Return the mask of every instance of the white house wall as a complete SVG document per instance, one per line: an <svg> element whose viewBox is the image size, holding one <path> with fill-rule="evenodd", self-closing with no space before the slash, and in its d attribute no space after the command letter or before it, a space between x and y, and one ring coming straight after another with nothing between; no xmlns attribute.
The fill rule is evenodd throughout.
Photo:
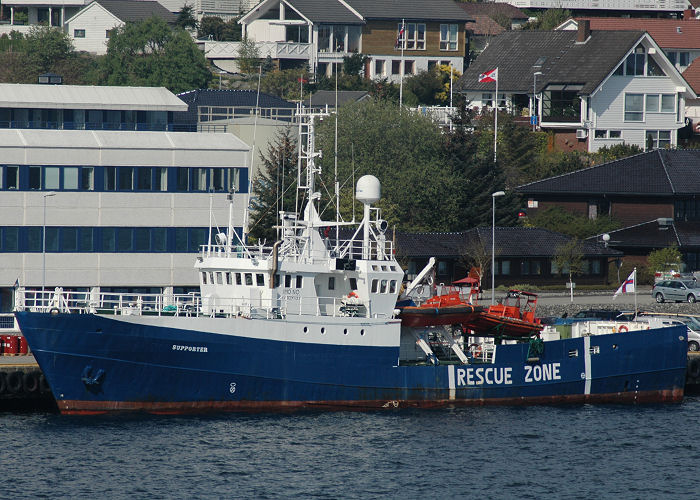
<svg viewBox="0 0 700 500"><path fill-rule="evenodd" d="M677 100L679 92L676 85L669 77L638 77L612 76L604 83L603 88L592 97L592 126L590 131L589 150L596 151L602 147L621 143L634 144L646 148L646 130L672 130L671 139L673 145L677 144L676 130L684 126L684 99L680 99L680 121L678 117L678 104L674 113L650 113L644 112L644 120L640 122L625 122L624 117L624 101L626 93L641 94L674 94ZM622 130L622 139L595 139L595 129L604 130Z"/></svg>
<svg viewBox="0 0 700 500"><path fill-rule="evenodd" d="M247 26L246 31L248 38L258 41L274 41L285 42L286 30L285 26L278 24L272 24L269 19L259 19L254 21Z"/></svg>
<svg viewBox="0 0 700 500"><path fill-rule="evenodd" d="M86 8L77 16L66 24L67 32L72 39L76 51L84 51L94 53L99 55L107 53L107 47L108 39L106 35L107 31L123 25L123 22L107 11L94 3L93 6ZM85 29L85 38L75 38L75 30Z"/></svg>

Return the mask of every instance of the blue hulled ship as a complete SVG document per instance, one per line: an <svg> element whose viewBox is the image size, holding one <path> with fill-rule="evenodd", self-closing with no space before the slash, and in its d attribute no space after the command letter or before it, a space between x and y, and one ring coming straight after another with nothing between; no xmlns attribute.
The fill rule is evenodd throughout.
<svg viewBox="0 0 700 500"><path fill-rule="evenodd" d="M476 353L464 347L481 333L449 325L403 326L395 308L404 276L378 210L372 206L380 197L379 180L367 175L357 181L356 197L364 206L364 215L349 239L341 240L339 228L351 223L320 220L315 179L314 114L308 113L300 134L304 141L299 176L307 202L301 214L281 212L277 240L271 247L246 245L230 225L225 231L214 231L194 264L200 280L200 295L111 295L26 292L17 308L16 319L49 383L62 413L237 411L282 410L300 408L389 408L473 405L605 402L673 402L682 399L686 364L687 334L684 326L546 341L536 335L508 343L485 343Z"/></svg>

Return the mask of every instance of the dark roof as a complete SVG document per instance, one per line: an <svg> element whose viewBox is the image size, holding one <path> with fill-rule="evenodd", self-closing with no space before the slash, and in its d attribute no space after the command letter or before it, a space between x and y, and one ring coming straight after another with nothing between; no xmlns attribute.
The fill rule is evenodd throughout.
<svg viewBox="0 0 700 500"><path fill-rule="evenodd" d="M362 24L363 20L341 3L335 0L288 0L288 3L292 6L305 17L315 23L342 24Z"/></svg>
<svg viewBox="0 0 700 500"><path fill-rule="evenodd" d="M99 4L119 19L125 22L136 22L145 20L155 16L161 18L169 23L175 23L177 16L169 11L157 1L147 0L94 0Z"/></svg>
<svg viewBox="0 0 700 500"><path fill-rule="evenodd" d="M410 257L458 257L463 254L468 246L475 243L490 249L492 231L490 227L472 229L468 231L452 233L396 233L398 254ZM496 254L500 257L550 257L554 255L558 247L568 242L571 238L563 234L539 228L513 227L496 227ZM607 248L593 241L583 241L583 252L586 257L593 257L618 256L622 253L612 248Z"/></svg>
<svg viewBox="0 0 700 500"><path fill-rule="evenodd" d="M344 1L357 11L366 19L375 19L417 21L441 21L464 22L473 19L452 0L346 0Z"/></svg>
<svg viewBox="0 0 700 500"><path fill-rule="evenodd" d="M515 189L524 194L597 194L664 196L700 194L700 150L656 150L636 155L520 186Z"/></svg>
<svg viewBox="0 0 700 500"><path fill-rule="evenodd" d="M336 91L320 90L311 96L310 102L311 106L323 106L327 105L334 108L336 100ZM338 105L340 106L349 102L357 102L370 96L367 91L338 91Z"/></svg>
<svg viewBox="0 0 700 500"><path fill-rule="evenodd" d="M628 31L603 31L591 32L591 36L586 43L576 43L577 31L509 31L495 37L464 73L456 85L457 90L494 90L494 83L478 83L479 75L498 67L499 91L522 93L532 92L533 74L533 67L540 57L546 58L540 71L544 74L537 78L537 91L549 84L560 84L565 83L581 85L580 94L590 94L609 75L644 35L644 32Z"/></svg>
<svg viewBox="0 0 700 500"><path fill-rule="evenodd" d="M510 19L528 20L528 16L516 6L506 3L460 3L462 2L456 4L471 16L484 15L491 17L500 15L504 15Z"/></svg>
<svg viewBox="0 0 700 500"><path fill-rule="evenodd" d="M247 107L254 108L258 99L257 91L251 90L229 90L207 89L197 89L176 95L188 105L188 111L181 113L175 113L174 118L174 123L187 123L196 124L197 120L198 106L242 107L243 108ZM273 95L264 93L260 93L259 98L259 107L264 109L269 108L295 108L296 104L285 100Z"/></svg>

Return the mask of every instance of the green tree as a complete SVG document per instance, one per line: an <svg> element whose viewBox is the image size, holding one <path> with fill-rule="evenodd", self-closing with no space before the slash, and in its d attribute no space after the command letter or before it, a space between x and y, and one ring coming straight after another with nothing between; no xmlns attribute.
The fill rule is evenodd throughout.
<svg viewBox="0 0 700 500"><path fill-rule="evenodd" d="M253 39L246 37L240 43L237 54L238 58L238 65L241 72L245 74L251 74L257 72L258 69L261 63L259 50L256 43Z"/></svg>
<svg viewBox="0 0 700 500"><path fill-rule="evenodd" d="M262 163L256 177L253 181L249 235L256 240L264 240L269 244L276 240L276 231L273 226L278 224L278 211L295 211L295 204L297 189L297 164L296 139L291 130L286 129L277 133L276 139L269 144L266 152L261 152L260 157Z"/></svg>
<svg viewBox="0 0 700 500"><path fill-rule="evenodd" d="M591 159L593 164L599 164L608 162L642 153L645 151L635 144L630 145L622 143L610 146L605 146L596 152L591 154Z"/></svg>
<svg viewBox="0 0 700 500"><path fill-rule="evenodd" d="M404 79L404 93L407 98L406 92L409 92L417 98L415 104L408 99L404 99L408 105L416 105L420 104L431 105L437 104L436 95L442 91L443 82L440 74L434 70L429 71L422 71L415 75L410 76Z"/></svg>
<svg viewBox="0 0 700 500"><path fill-rule="evenodd" d="M539 12L535 21L529 22L524 25L522 29L535 30L540 30L544 31L551 30L558 26L568 19L572 17L571 11L559 8L552 9L547 9Z"/></svg>
<svg viewBox="0 0 700 500"><path fill-rule="evenodd" d="M184 4L178 14L175 24L180 27L184 29L197 29L197 21L194 14L194 8L188 4Z"/></svg>
<svg viewBox="0 0 700 500"><path fill-rule="evenodd" d="M347 221L353 218L353 181L366 174L375 175L382 183L382 200L377 204L383 211L384 218L399 230L418 231L449 231L460 224L459 201L464 194L460 180L446 160L441 131L431 120L421 115L399 110L397 106L387 102L369 101L344 105L338 110L338 179L341 185L341 212ZM317 144L324 153L320 163L324 176L324 186L333 186L335 119L322 120L317 129ZM361 217L361 204L354 202L356 219ZM326 200L326 206L331 209L333 200Z"/></svg>
<svg viewBox="0 0 700 500"><path fill-rule="evenodd" d="M285 70L273 70L261 76L261 91L275 95L287 100L299 100L308 97L311 88L308 82L308 73L303 69L289 69Z"/></svg>
<svg viewBox="0 0 700 500"><path fill-rule="evenodd" d="M653 251L648 255L647 260L648 266L651 271L662 272L673 270L679 271L682 260L681 254L677 246L668 247Z"/></svg>
<svg viewBox="0 0 700 500"><path fill-rule="evenodd" d="M527 225L531 227L539 227L582 239L592 236L609 232L620 228L621 224L613 218L608 216L600 216L595 219L590 219L586 216L573 214L560 207L554 206L538 211L536 215L528 217Z"/></svg>
<svg viewBox="0 0 700 500"><path fill-rule="evenodd" d="M567 242L556 247L553 258L553 262L559 273L568 275L568 280L571 285L573 282L573 276L581 274L584 266L584 258L582 242L577 238L572 238Z"/></svg>
<svg viewBox="0 0 700 500"><path fill-rule="evenodd" d="M212 77L205 58L187 33L179 28L172 30L161 18L153 17L140 22L128 23L121 27L116 28L108 43L107 53L101 61L102 84L111 85L164 86L174 92L198 88L205 88Z"/></svg>
<svg viewBox="0 0 700 500"><path fill-rule="evenodd" d="M71 39L64 31L59 28L39 25L31 27L26 39L26 56L29 63L36 66L40 72L45 72L49 71L54 63L58 61L65 60L73 56L73 47Z"/></svg>
<svg viewBox="0 0 700 500"><path fill-rule="evenodd" d="M343 59L343 72L347 75L360 75L364 74L364 70L365 62L370 58L360 53L349 56L345 56Z"/></svg>
<svg viewBox="0 0 700 500"><path fill-rule="evenodd" d="M225 23L221 18L212 16L203 16L199 25L197 36L201 39L209 39L217 41L222 41L222 35Z"/></svg>

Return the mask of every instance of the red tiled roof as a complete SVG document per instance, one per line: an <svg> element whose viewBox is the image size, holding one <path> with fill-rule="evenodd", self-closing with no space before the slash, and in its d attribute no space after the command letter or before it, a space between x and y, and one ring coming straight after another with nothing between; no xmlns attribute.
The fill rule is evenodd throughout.
<svg viewBox="0 0 700 500"><path fill-rule="evenodd" d="M692 18L687 20L647 18L615 18L581 17L575 21L590 20L590 30L624 30L647 31L661 48L668 49L700 49L700 20Z"/></svg>
<svg viewBox="0 0 700 500"><path fill-rule="evenodd" d="M470 31L475 35L497 35L506 31L505 28L488 16L486 15L473 15L475 22L466 22L466 29Z"/></svg>
<svg viewBox="0 0 700 500"><path fill-rule="evenodd" d="M473 16L481 15L494 16L501 14L506 16L510 19L527 20L528 16L516 6L506 3L458 3L459 7L469 14Z"/></svg>
<svg viewBox="0 0 700 500"><path fill-rule="evenodd" d="M700 95L700 58L696 58L685 70L682 74L683 77L695 92L696 94Z"/></svg>

